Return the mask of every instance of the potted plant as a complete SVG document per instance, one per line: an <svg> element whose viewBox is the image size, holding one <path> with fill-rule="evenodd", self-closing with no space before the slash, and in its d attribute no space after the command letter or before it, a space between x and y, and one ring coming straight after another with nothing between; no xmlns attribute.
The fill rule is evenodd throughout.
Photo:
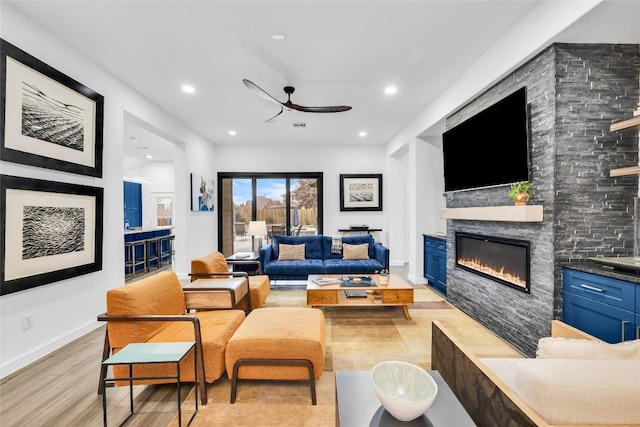
<svg viewBox="0 0 640 427"><path fill-rule="evenodd" d="M532 183L528 181L520 181L512 184L508 193L509 197L515 201L515 205L525 205L529 199L533 196Z"/></svg>

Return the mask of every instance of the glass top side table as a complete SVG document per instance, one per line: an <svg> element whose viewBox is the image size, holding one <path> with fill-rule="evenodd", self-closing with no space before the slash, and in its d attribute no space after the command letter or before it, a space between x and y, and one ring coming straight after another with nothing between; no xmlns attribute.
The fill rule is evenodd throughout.
<svg viewBox="0 0 640 427"><path fill-rule="evenodd" d="M178 419L178 426L182 427L181 399L180 363L191 350L195 350L195 342L185 342L147 343L131 343L101 363L106 366L115 365L129 365L129 377L110 378L105 374L102 393L103 399L103 425L107 427L106 387L108 383L112 384L117 380L129 380L130 405L130 413L120 425L124 425L134 413L133 392L133 381L149 379L172 379L176 381L177 387ZM133 377L133 364L148 364L151 363L176 363L176 376L151 377ZM187 426L191 423L198 411L198 381L196 360L194 356L195 390L195 411L189 420Z"/></svg>

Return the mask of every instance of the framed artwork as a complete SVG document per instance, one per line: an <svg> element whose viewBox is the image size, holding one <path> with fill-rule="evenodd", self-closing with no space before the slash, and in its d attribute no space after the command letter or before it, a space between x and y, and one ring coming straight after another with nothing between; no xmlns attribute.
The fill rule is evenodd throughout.
<svg viewBox="0 0 640 427"><path fill-rule="evenodd" d="M103 206L103 188L94 187L4 175L0 175L0 209L1 231L0 295L16 292L100 270L102 266Z"/></svg>
<svg viewBox="0 0 640 427"><path fill-rule="evenodd" d="M340 211L382 211L382 174L340 174Z"/></svg>
<svg viewBox="0 0 640 427"><path fill-rule="evenodd" d="M191 211L207 211L214 212L214 180L208 179L200 175L192 173L191 176Z"/></svg>
<svg viewBox="0 0 640 427"><path fill-rule="evenodd" d="M7 161L96 177L102 177L104 97L0 38L1 109L0 132L0 159Z"/></svg>

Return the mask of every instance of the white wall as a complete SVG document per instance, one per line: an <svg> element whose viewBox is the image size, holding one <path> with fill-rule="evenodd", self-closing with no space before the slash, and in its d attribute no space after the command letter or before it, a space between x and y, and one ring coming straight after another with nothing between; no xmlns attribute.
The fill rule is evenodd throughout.
<svg viewBox="0 0 640 427"><path fill-rule="evenodd" d="M366 224L373 228L383 228L381 243L385 243L386 219L390 188L386 180L386 173L383 177L383 211L361 212L340 212L339 193L339 175L350 173L385 173L384 146L366 147L355 145L335 145L318 147L312 146L243 146L243 150L248 155L238 156L238 147L231 145L217 145L215 163L219 172L323 172L324 235L338 234L338 229L347 227L351 224Z"/></svg>
<svg viewBox="0 0 640 427"><path fill-rule="evenodd" d="M422 205L419 215L414 212L408 219L409 241L407 248L407 261L410 267L409 279L418 281L422 279L423 254L420 241L423 233L442 231L446 228L439 216L440 207L444 207L445 202L442 197L444 187L440 172L442 157L441 150L436 149L438 142L432 141L432 146L415 147L416 137L427 134L446 117L548 45L556 35L599 4L600 0L569 2L557 2L545 1L539 2L497 42L488 50L444 91L418 114L396 135L387 143L385 152L388 157L396 156L400 153L408 153L408 163L403 171L395 167L389 168L389 180L397 182L402 181L395 174L410 171L407 186L409 193L408 207ZM402 219L400 214L388 218L393 223ZM420 200L414 202L410 199L415 196ZM419 172L427 167L427 174Z"/></svg>
<svg viewBox="0 0 640 427"><path fill-rule="evenodd" d="M160 130L174 141L184 143L183 149L177 149L175 174L176 202L176 268L183 272L187 271L188 254L186 241L196 241L207 235L216 236L215 221L188 212L188 182L184 165L188 162L196 172L213 176L213 146L143 98L92 62L71 50L52 34L46 32L4 2L0 19L0 36L40 60L105 96L104 131L103 178L96 178L4 162L0 162L0 172L4 174L94 186L104 188L104 207L103 266L101 271L6 295L0 296L0 378L5 376L99 326L96 316L105 310L105 295L107 290L124 283L123 238L123 197L122 176L123 131L126 116L132 115ZM22 320L27 313L32 315L33 328L23 331ZM197 248L199 252L213 247L214 238Z"/></svg>
<svg viewBox="0 0 640 427"><path fill-rule="evenodd" d="M386 175L389 190L387 200L387 216L388 239L390 251L390 265L402 265L408 260L409 238L409 228L408 199L410 196L410 185L408 172L409 166L408 146L404 146L388 157L388 172Z"/></svg>

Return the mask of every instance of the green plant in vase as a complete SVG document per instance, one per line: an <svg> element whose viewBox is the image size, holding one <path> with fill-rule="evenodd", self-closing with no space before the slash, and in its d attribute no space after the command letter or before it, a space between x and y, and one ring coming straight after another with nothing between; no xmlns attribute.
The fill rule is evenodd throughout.
<svg viewBox="0 0 640 427"><path fill-rule="evenodd" d="M528 181L519 181L511 184L508 194L509 197L515 201L515 205L526 205L527 201L533 196L533 184Z"/></svg>

